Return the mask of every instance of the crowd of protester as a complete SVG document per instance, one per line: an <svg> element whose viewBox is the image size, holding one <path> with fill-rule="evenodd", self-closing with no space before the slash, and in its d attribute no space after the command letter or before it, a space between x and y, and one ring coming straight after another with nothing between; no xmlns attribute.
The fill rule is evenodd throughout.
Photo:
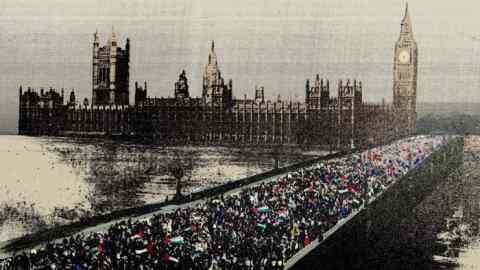
<svg viewBox="0 0 480 270"><path fill-rule="evenodd" d="M238 192L206 200L191 207L182 207L172 212L157 214L148 219L122 221L113 225L106 231L75 235L11 257L0 262L0 269L123 269L127 270L170 269L282 269L289 258L316 239L322 240L322 235L340 220L348 216L384 190L394 181L422 162L433 151L447 141L445 137L417 136L391 144L341 158L327 161L290 173L273 181L242 189Z"/></svg>

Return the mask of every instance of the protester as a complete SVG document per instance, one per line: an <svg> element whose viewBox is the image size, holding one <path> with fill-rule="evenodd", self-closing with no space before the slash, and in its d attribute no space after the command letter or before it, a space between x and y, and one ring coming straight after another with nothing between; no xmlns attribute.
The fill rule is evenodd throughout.
<svg viewBox="0 0 480 270"><path fill-rule="evenodd" d="M301 249L314 241L323 239L323 234L337 223L362 207L366 201L373 199L395 181L420 164L431 153L446 142L443 137L418 136L363 152L332 160L292 172L274 181L243 189L234 194L209 199L192 207L179 208L175 212L158 214L149 219L121 221L113 225L106 231L72 236L59 243L49 243L41 248L19 254L0 262L0 269L123 269L127 270L174 269L283 269L288 259Z"/></svg>

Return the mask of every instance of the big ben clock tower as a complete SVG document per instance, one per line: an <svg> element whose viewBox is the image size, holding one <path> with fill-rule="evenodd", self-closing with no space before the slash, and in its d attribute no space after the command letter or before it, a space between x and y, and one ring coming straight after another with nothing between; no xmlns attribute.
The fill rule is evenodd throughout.
<svg viewBox="0 0 480 270"><path fill-rule="evenodd" d="M407 4L405 14L401 24L401 31L400 36L395 45L393 84L393 103L396 119L397 134L408 135L415 133L416 119L416 99L417 77L417 65L418 53L416 41L415 41L413 36L412 27Z"/></svg>

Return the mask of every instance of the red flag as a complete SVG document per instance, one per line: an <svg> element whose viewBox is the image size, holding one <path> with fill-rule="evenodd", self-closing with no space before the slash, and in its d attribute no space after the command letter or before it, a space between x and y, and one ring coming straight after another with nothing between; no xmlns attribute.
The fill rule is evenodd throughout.
<svg viewBox="0 0 480 270"><path fill-rule="evenodd" d="M165 253L164 256L164 260L167 261L172 261L178 263L179 261L178 259L171 256L167 253Z"/></svg>
<svg viewBox="0 0 480 270"><path fill-rule="evenodd" d="M103 253L104 249L103 246L104 245L100 243L97 247L97 251L100 253Z"/></svg>
<svg viewBox="0 0 480 270"><path fill-rule="evenodd" d="M306 246L310 244L310 240L308 236L309 235L305 235L304 242L304 246Z"/></svg>
<svg viewBox="0 0 480 270"><path fill-rule="evenodd" d="M133 239L142 239L144 237L144 233L143 231L139 231L139 232L133 235L132 238Z"/></svg>

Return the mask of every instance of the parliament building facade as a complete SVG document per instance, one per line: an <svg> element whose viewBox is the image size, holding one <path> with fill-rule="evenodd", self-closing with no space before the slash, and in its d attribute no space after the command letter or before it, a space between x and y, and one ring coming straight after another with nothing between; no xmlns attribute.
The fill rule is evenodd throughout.
<svg viewBox="0 0 480 270"><path fill-rule="evenodd" d="M400 137L411 135L415 132L416 108L417 62L418 52L407 7L401 26L400 36L395 46L393 84L393 104L374 104L363 101L363 82L355 80L340 80L334 83L317 75L312 80L306 79L304 102L293 102L289 100L266 100L264 87L255 87L254 99L233 99L233 80L225 81L220 70L213 40L203 76L202 96L198 98L191 97L187 73L182 71L173 86L174 98L149 98L146 81L142 86L135 82L134 106L129 104L129 56L130 44L127 38L124 50L119 46L113 31L105 47L99 45L98 33L94 33L93 52L92 97L90 103L87 98L82 102L77 101L73 89L67 100L63 88L60 92L53 89L37 91L31 88L19 89L19 134L38 136L44 135L57 136L114 136L146 140L157 143L169 144L216 145L285 145L292 144L321 146L336 149L361 148L385 143ZM331 95L336 89L336 98Z"/></svg>

